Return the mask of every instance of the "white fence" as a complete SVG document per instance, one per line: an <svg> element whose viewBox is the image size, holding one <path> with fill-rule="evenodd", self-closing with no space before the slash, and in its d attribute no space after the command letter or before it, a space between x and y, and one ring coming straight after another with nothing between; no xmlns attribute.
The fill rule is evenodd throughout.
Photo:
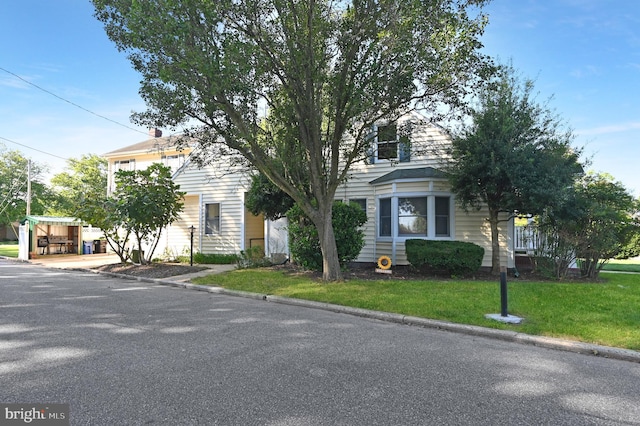
<svg viewBox="0 0 640 426"><path fill-rule="evenodd" d="M523 253L532 254L536 249L540 247L540 236L538 232L534 227L530 226L516 226L514 229L514 249L516 253Z"/></svg>

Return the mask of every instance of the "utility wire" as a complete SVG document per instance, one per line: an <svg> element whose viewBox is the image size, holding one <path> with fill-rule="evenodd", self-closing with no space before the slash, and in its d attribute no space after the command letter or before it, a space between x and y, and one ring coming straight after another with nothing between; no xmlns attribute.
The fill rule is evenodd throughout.
<svg viewBox="0 0 640 426"><path fill-rule="evenodd" d="M62 157L61 157L57 155L34 148L14 141L0 136L0 139L4 140L9 142L38 152L58 158L67 161L70 159Z"/></svg>
<svg viewBox="0 0 640 426"><path fill-rule="evenodd" d="M36 88L67 103L68 103L84 111L110 122L134 131L140 133L147 135L147 133L116 121L102 115L96 113L62 97L29 81L10 71L0 66L0 70L1 70Z"/></svg>

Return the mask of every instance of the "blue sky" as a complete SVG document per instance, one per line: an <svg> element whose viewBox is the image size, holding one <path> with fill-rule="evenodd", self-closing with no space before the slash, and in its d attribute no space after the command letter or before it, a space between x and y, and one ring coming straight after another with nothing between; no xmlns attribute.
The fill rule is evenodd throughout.
<svg viewBox="0 0 640 426"><path fill-rule="evenodd" d="M130 112L144 110L144 104L138 95L139 78L126 59L107 38L101 25L94 17L91 2L83 0L3 0L0 12L0 67L77 105L129 127L124 127L91 114L34 87L0 69L0 136L25 146L0 139L6 148L20 150L29 158L48 165L52 174L62 171L66 163L62 158L75 158L88 153L101 154L146 139L147 130L129 123ZM486 53L512 63L525 76L535 79L540 103L552 96L550 104L576 134L576 146L582 146L595 171L609 173L624 184L635 196L640 196L640 34L640 2L611 0L495 0L485 8L490 20L483 39ZM27 147L53 154L47 155Z"/></svg>

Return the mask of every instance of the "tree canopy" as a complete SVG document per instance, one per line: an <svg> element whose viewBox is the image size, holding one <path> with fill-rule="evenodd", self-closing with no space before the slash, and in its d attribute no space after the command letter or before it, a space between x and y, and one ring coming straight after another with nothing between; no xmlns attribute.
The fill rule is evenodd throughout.
<svg viewBox="0 0 640 426"><path fill-rule="evenodd" d="M28 167L29 160L18 150L8 150L0 145L0 224L10 224L23 218L27 212ZM36 162L31 162L31 214L46 214L51 197L51 193L48 187L41 181L46 170L44 166Z"/></svg>
<svg viewBox="0 0 640 426"><path fill-rule="evenodd" d="M77 217L80 210L89 202L97 201L106 197L107 179L107 160L95 154L82 155L79 159L69 159L67 162L67 170L53 176L50 183L55 194L55 202L51 212L68 216Z"/></svg>
<svg viewBox="0 0 640 426"><path fill-rule="evenodd" d="M149 263L158 244L162 230L178 219L179 215L183 208L183 200L184 192L179 191L179 186L171 178L171 169L159 163L155 163L144 170L127 171L121 170L115 173L116 189L112 197L112 204L124 230L136 237L140 263ZM143 243L147 243L148 250L143 254Z"/></svg>
<svg viewBox="0 0 640 426"><path fill-rule="evenodd" d="M544 234L553 235L572 251L579 264L581 275L588 278L597 278L599 272L607 261L625 252L634 238L640 235L640 219L636 217L638 210L638 203L623 185L608 174L588 173L577 181L565 200L559 205L550 207L540 219L540 228Z"/></svg>
<svg viewBox="0 0 640 426"><path fill-rule="evenodd" d="M498 239L499 213L540 215L546 208L562 201L575 180L582 172L582 167L578 161L580 151L572 146L574 138L570 130L563 129L561 120L545 105L537 102L533 93L534 83L528 79L522 80L511 66L503 66L497 79L479 91L476 104L470 115L471 120L453 139L450 155L452 160L448 167L450 181L457 200L466 209L488 206L491 229L492 251L492 272L498 273L500 268L500 248Z"/></svg>
<svg viewBox="0 0 640 426"><path fill-rule="evenodd" d="M420 108L432 113L460 106L490 67L479 49L486 18L477 11L486 0L393 0L349 1L311 0L294 1L274 0L220 1L184 0L133 1L129 0L93 0L97 18L104 23L107 34L119 49L126 51L135 69L143 75L140 92L149 109L132 116L138 124L156 127L184 127L184 134L201 142L196 154L204 164L227 153L238 154L294 199L318 229L323 257L323 277L327 280L340 279L341 274L331 218L336 187L347 179L350 165L365 158L372 141L368 136L373 124L381 120L392 122L411 109Z"/></svg>
<svg viewBox="0 0 640 426"><path fill-rule="evenodd" d="M264 175L260 173L251 176L251 185L245 197L245 205L250 212L255 215L263 214L268 220L276 220L286 216L287 211L292 208L295 203L291 197L277 187Z"/></svg>

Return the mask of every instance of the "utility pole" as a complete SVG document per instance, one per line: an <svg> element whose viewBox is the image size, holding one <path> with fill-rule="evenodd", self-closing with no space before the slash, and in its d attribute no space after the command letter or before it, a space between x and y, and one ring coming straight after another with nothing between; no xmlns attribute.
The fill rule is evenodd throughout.
<svg viewBox="0 0 640 426"><path fill-rule="evenodd" d="M31 214L31 161L29 158L28 162L27 179L27 187L26 214L27 216Z"/></svg>

